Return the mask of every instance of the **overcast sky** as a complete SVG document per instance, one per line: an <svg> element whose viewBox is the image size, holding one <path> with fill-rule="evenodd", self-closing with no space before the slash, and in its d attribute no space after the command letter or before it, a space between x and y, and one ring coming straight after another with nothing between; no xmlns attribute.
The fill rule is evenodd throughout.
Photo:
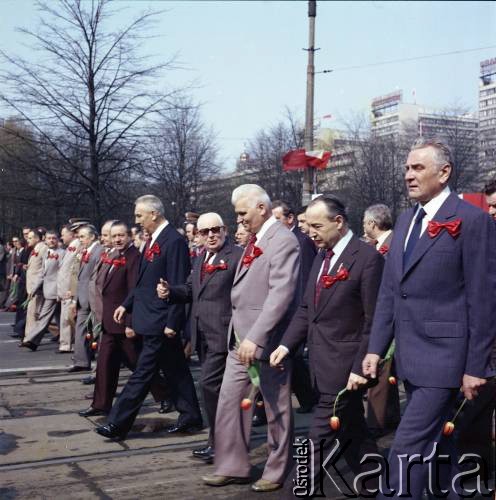
<svg viewBox="0 0 496 500"><path fill-rule="evenodd" d="M368 112L372 98L399 89L404 90L404 101L412 103L414 88L417 103L432 109L447 107L456 102L466 105L471 111L477 111L479 62L496 56L496 2L320 2L317 6L316 33L316 70L333 69L333 73L316 75L315 98L315 118L332 113L334 119L324 122L326 126L340 128L343 119L354 113ZM226 169L231 169L246 143L261 128L269 126L283 117L285 106L290 106L303 120L305 107L307 53L301 49L308 45L307 2L209 2L128 0L117 2L127 10L115 17L115 23L121 23L148 8L165 10L159 17L155 30L160 36L147 44L146 50L168 57L176 53L186 69L169 73L163 85L182 86L194 80L198 85L194 92L195 98L204 103L203 117L215 129ZM16 26L35 27L37 16L34 0L2 0L2 20L0 34L0 46L7 52L24 53L22 36L14 31ZM456 51L466 51L461 53L384 65L366 66L379 62L418 57ZM491 49L468 51L489 45Z"/></svg>

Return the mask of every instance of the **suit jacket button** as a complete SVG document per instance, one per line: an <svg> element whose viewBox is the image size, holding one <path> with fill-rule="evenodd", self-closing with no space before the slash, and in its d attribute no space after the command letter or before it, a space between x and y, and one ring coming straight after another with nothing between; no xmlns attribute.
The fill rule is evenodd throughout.
<svg viewBox="0 0 496 500"><path fill-rule="evenodd" d="M401 296L404 300L405 299L407 298L407 294L406 293L402 293Z"/></svg>
<svg viewBox="0 0 496 500"><path fill-rule="evenodd" d="M232 308L234 311L236 308L236 306L233 305Z"/></svg>

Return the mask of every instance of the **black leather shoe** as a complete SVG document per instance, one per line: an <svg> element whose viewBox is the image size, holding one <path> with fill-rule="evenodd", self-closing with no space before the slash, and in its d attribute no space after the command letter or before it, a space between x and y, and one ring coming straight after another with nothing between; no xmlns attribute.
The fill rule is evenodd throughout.
<svg viewBox="0 0 496 500"><path fill-rule="evenodd" d="M164 430L169 434L184 433L189 434L201 431L203 427L202 426L201 424L196 424L187 423L183 424L176 424L168 427Z"/></svg>
<svg viewBox="0 0 496 500"><path fill-rule="evenodd" d="M256 414L253 417L252 422L252 426L254 427L258 427L263 426L267 424L267 420L265 415L261 416Z"/></svg>
<svg viewBox="0 0 496 500"><path fill-rule="evenodd" d="M56 343L54 342L59 342L59 336L55 336L51 338L50 341Z"/></svg>
<svg viewBox="0 0 496 500"><path fill-rule="evenodd" d="M34 352L35 351L37 350L38 346L35 344L29 341L25 341L27 342L21 342L18 347L22 347L27 348Z"/></svg>
<svg viewBox="0 0 496 500"><path fill-rule="evenodd" d="M213 447L212 446L208 446L203 448L193 450L192 453L193 457L201 459L207 462L208 463L212 463L214 458L215 452Z"/></svg>
<svg viewBox="0 0 496 500"><path fill-rule="evenodd" d="M57 350L56 349L55 354L69 354L73 353L73 351Z"/></svg>
<svg viewBox="0 0 496 500"><path fill-rule="evenodd" d="M88 409L80 411L78 414L82 417L99 416L104 415L108 415L108 412L99 409L93 408L91 405Z"/></svg>
<svg viewBox="0 0 496 500"><path fill-rule="evenodd" d="M81 372L86 371L91 371L91 369L90 367L72 366L66 371L69 373Z"/></svg>
<svg viewBox="0 0 496 500"><path fill-rule="evenodd" d="M95 432L104 437L109 439L118 440L124 440L127 434L125 433L115 425L111 423L107 423L106 425L95 428Z"/></svg>
<svg viewBox="0 0 496 500"><path fill-rule="evenodd" d="M19 334L14 332L15 333L10 333L9 336L13 338L22 338L22 335Z"/></svg>
<svg viewBox="0 0 496 500"><path fill-rule="evenodd" d="M169 399L160 402L160 408L157 413L164 414L170 413L176 410L173 402Z"/></svg>
<svg viewBox="0 0 496 500"><path fill-rule="evenodd" d="M94 385L96 381L96 377L92 376L90 376L85 378L81 381L83 385Z"/></svg>

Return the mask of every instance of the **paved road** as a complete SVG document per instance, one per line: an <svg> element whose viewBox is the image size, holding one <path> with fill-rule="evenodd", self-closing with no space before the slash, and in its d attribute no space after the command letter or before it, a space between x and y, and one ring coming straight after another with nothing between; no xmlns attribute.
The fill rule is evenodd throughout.
<svg viewBox="0 0 496 500"><path fill-rule="evenodd" d="M88 407L89 401L85 398L91 391L80 383L84 374L68 374L65 369L71 364L70 356L55 355L57 345L46 339L38 351L32 352L17 347L17 342L9 337L13 315L0 312L0 500L91 499L133 499L200 500L214 498L241 500L261 499L261 495L252 492L247 485L212 488L203 485L200 479L203 474L213 473L213 467L191 458L191 449L204 444L207 436L206 430L195 435L169 436L163 432L164 427L174 422L178 415L174 413L164 416L157 413L157 405L148 398L127 440L121 443L108 442L94 432L95 427L104 421L102 417L82 418L77 415L78 410ZM260 477L267 454L265 446L266 428L254 428L251 455L254 479ZM310 416L296 414L296 431L298 435L306 434ZM378 443L383 453L392 439L390 434ZM279 500L280 492L262 495L264 500ZM196 381L199 375L198 365L192 364L193 375ZM124 370L121 377L120 388L130 374ZM329 498L343 498L335 492L326 492Z"/></svg>

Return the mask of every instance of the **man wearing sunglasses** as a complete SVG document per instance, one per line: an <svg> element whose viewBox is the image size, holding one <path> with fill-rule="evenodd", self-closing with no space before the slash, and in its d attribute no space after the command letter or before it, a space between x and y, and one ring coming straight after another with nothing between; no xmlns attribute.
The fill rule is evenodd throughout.
<svg viewBox="0 0 496 500"><path fill-rule="evenodd" d="M198 234L205 239L205 253L195 260L193 270L184 285L169 286L164 280L156 287L159 298L168 299L170 303L192 303L191 320L191 336L192 348L197 350L201 364L201 383L204 405L210 428L207 446L193 450L193 456L210 463L214 460L214 448L215 419L220 389L226 364L227 350L227 335L232 312L231 305L231 290L234 277L243 249L226 239L227 233L221 217L215 213L207 213L200 216L197 223Z"/></svg>

